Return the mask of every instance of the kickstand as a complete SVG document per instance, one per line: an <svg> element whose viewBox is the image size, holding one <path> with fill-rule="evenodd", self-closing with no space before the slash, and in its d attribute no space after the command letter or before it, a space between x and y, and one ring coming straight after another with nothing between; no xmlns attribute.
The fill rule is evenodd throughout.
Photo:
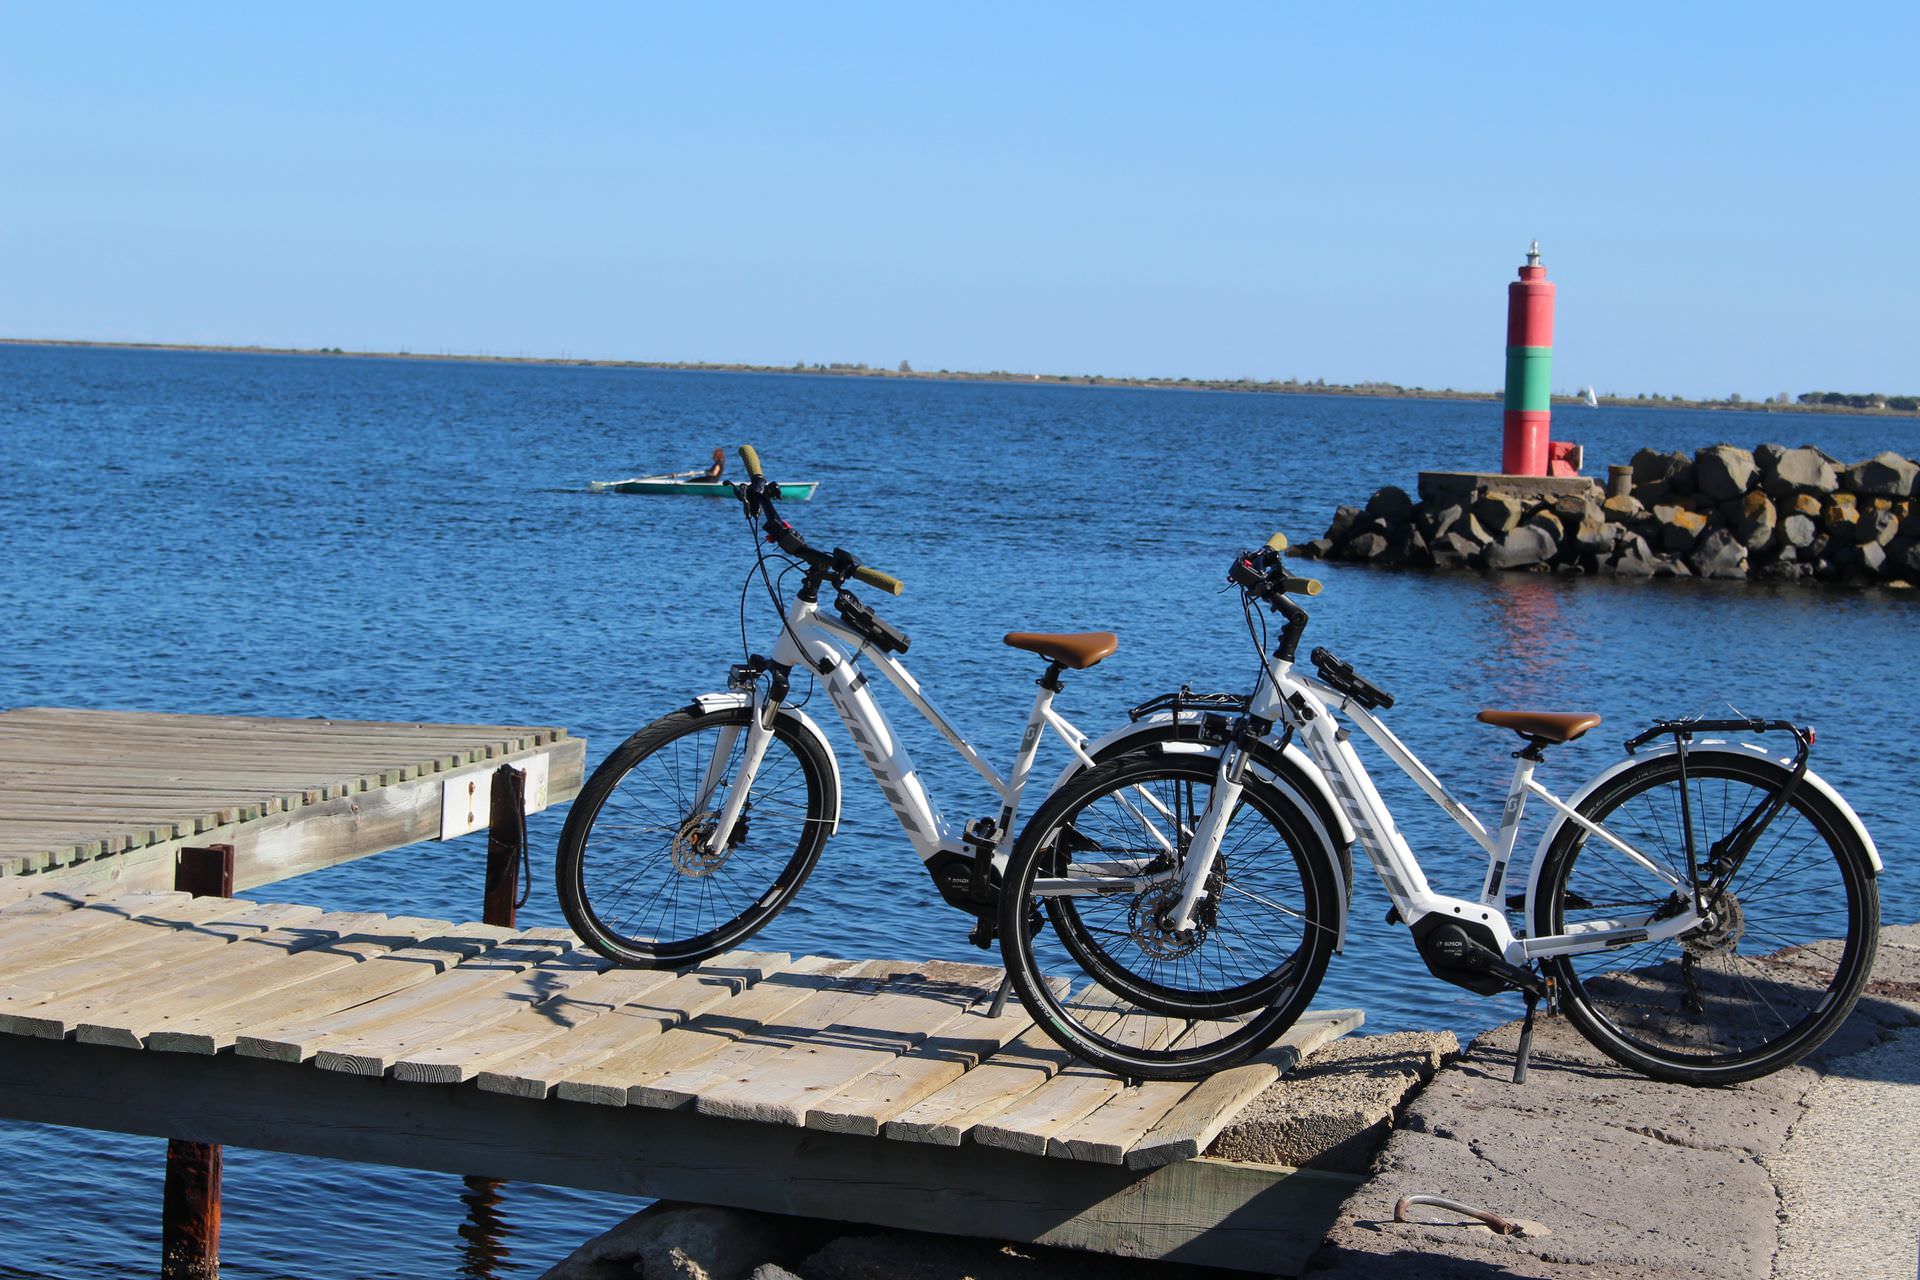
<svg viewBox="0 0 1920 1280"><path fill-rule="evenodd" d="M1536 992L1528 991L1523 993L1526 1004L1526 1011L1517 1046L1512 1083L1521 1084L1525 1082L1529 1063L1536 1011L1540 997Z"/></svg>
<svg viewBox="0 0 1920 1280"><path fill-rule="evenodd" d="M990 1019L998 1019L1004 1012L1011 985L1011 975L1003 972L1003 977L987 1014Z"/></svg>

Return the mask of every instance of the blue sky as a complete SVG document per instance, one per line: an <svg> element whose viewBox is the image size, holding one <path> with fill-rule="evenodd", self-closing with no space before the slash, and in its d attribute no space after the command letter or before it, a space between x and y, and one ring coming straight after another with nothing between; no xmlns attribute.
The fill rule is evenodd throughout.
<svg viewBox="0 0 1920 1280"><path fill-rule="evenodd" d="M1695 395L1920 389L1917 9L1913 6L960 6L38 5L0 3L1 336L760 362L828 361L1160 376L1302 377L1493 389L1503 376L1505 284L1537 236L1559 291L1555 384Z"/></svg>

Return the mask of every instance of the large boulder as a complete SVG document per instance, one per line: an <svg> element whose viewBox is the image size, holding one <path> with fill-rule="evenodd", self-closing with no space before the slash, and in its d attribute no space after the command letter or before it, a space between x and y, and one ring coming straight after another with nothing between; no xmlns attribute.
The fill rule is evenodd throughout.
<svg viewBox="0 0 1920 1280"><path fill-rule="evenodd" d="M1755 491L1744 496L1739 505L1739 514L1733 525L1737 538L1751 551L1761 551L1771 545L1776 535L1779 521L1776 507L1765 494Z"/></svg>
<svg viewBox="0 0 1920 1280"><path fill-rule="evenodd" d="M1558 550L1558 542L1542 524L1535 522L1513 529L1498 542L1488 547L1485 553L1486 566L1495 569L1510 569L1525 568L1550 562Z"/></svg>
<svg viewBox="0 0 1920 1280"><path fill-rule="evenodd" d="M1898 534L1900 522L1890 511L1872 510L1861 514L1855 525L1855 540L1862 545L1887 546Z"/></svg>
<svg viewBox="0 0 1920 1280"><path fill-rule="evenodd" d="M1716 527L1706 532L1687 556L1687 562L1697 575L1704 578L1721 578L1744 579L1747 575L1747 549L1731 530Z"/></svg>
<svg viewBox="0 0 1920 1280"><path fill-rule="evenodd" d="M1694 461L1694 476L1698 492L1717 502L1729 501L1740 497L1748 491L1757 473L1757 465L1753 454L1728 444L1718 444L1697 452Z"/></svg>
<svg viewBox="0 0 1920 1280"><path fill-rule="evenodd" d="M1480 545L1458 532L1450 531L1441 535L1431 543L1429 548L1433 564L1440 568L1453 568L1472 563L1481 550Z"/></svg>
<svg viewBox="0 0 1920 1280"><path fill-rule="evenodd" d="M1606 567L1617 576L1646 578L1654 575L1657 558L1645 539L1636 534L1628 533L1621 538L1617 553Z"/></svg>
<svg viewBox="0 0 1920 1280"><path fill-rule="evenodd" d="M1431 545L1453 530L1465 520L1465 509L1456 503L1437 507L1422 502L1415 510L1415 525Z"/></svg>
<svg viewBox="0 0 1920 1280"><path fill-rule="evenodd" d="M1389 549L1389 540L1384 534L1374 531L1369 531L1350 540L1341 550L1342 557L1363 562L1372 562L1380 559Z"/></svg>
<svg viewBox="0 0 1920 1280"><path fill-rule="evenodd" d="M1692 464L1684 453L1663 453L1646 447L1636 453L1631 461L1633 476L1632 495L1647 504L1672 496L1684 495L1693 491Z"/></svg>
<svg viewBox="0 0 1920 1280"><path fill-rule="evenodd" d="M1354 531L1354 527L1363 514L1359 509L1351 506L1341 505L1337 509L1324 536L1331 543L1338 544L1344 542Z"/></svg>
<svg viewBox="0 0 1920 1280"><path fill-rule="evenodd" d="M1797 512L1787 516L1779 522L1778 531L1779 541L1784 548L1803 549L1811 545L1820 533L1815 521L1806 515Z"/></svg>
<svg viewBox="0 0 1920 1280"><path fill-rule="evenodd" d="M1404 490L1396 486L1389 485L1379 489L1370 497L1366 507L1367 514L1376 517L1393 528L1408 524L1413 518L1414 502Z"/></svg>
<svg viewBox="0 0 1920 1280"><path fill-rule="evenodd" d="M1920 464L1890 451L1885 451L1846 469L1845 477L1846 487L1859 494L1903 498L1913 494L1920 474Z"/></svg>
<svg viewBox="0 0 1920 1280"><path fill-rule="evenodd" d="M637 1213L609 1231L593 1238L544 1274L540 1280L612 1280L635 1277L647 1280L745 1280L756 1268L782 1252L777 1217L743 1211L661 1201Z"/></svg>
<svg viewBox="0 0 1920 1280"><path fill-rule="evenodd" d="M1708 525L1708 519L1703 515L1675 504L1661 504L1654 507L1653 513L1658 525L1660 549L1682 554L1692 548Z"/></svg>
<svg viewBox="0 0 1920 1280"><path fill-rule="evenodd" d="M1816 448L1804 446L1796 449L1781 450L1777 455L1763 451L1755 456L1761 470L1762 486L1767 493L1777 497L1784 497L1799 493L1818 495L1832 494L1839 489L1839 476L1831 459Z"/></svg>
<svg viewBox="0 0 1920 1280"><path fill-rule="evenodd" d="M1525 510L1524 503L1509 494L1489 493L1476 502L1470 512L1490 539L1502 537L1518 524Z"/></svg>

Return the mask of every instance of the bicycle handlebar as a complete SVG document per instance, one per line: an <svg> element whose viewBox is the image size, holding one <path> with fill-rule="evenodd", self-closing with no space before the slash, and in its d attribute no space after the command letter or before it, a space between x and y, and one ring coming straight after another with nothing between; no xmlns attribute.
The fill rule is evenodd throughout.
<svg viewBox="0 0 1920 1280"><path fill-rule="evenodd" d="M757 449L744 444L739 447L740 458L750 477L749 482L735 485L734 489L750 516L760 515L767 538L837 586L852 578L897 596L904 592L904 584L892 575L860 563L851 553L839 548L830 553L814 548L789 524L778 516L774 503L779 487L766 481Z"/></svg>

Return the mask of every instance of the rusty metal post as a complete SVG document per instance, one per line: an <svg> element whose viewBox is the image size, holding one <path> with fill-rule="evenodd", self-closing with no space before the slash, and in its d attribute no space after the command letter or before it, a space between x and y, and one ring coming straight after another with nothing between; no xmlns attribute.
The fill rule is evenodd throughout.
<svg viewBox="0 0 1920 1280"><path fill-rule="evenodd" d="M500 765L491 777L490 820L483 917L484 923L511 928L516 927L518 894L527 841L524 795L525 776L522 770L510 765Z"/></svg>
<svg viewBox="0 0 1920 1280"><path fill-rule="evenodd" d="M515 928L522 868L528 852L524 796L525 774L521 769L503 763L492 775L489 805L489 830L482 919L486 924ZM482 1176L468 1174L464 1179L468 1222L461 1230L466 1276L490 1277L507 1252L500 1239L506 1224L498 1210L503 1182Z"/></svg>
<svg viewBox="0 0 1920 1280"><path fill-rule="evenodd" d="M220 1145L169 1140L163 1198L162 1280L212 1280L219 1275L222 1151ZM228 843L182 849L176 857L175 888L196 896L233 896L235 848Z"/></svg>

